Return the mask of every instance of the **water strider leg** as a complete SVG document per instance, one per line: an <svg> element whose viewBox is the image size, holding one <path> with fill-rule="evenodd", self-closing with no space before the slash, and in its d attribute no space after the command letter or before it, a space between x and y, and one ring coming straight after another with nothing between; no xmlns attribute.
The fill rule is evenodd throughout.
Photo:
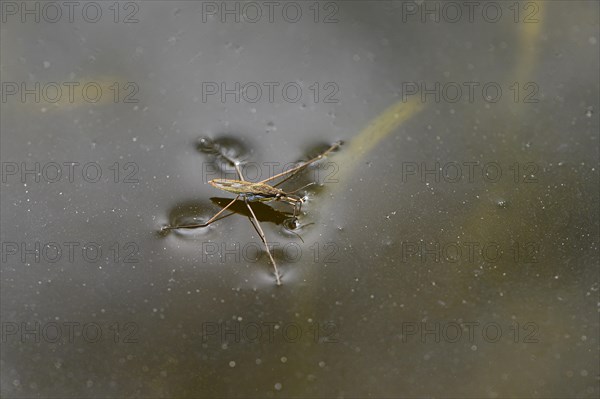
<svg viewBox="0 0 600 399"><path fill-rule="evenodd" d="M206 222L202 224L195 224L185 225L169 226L163 227L162 230L170 230L182 228L189 229L204 227L208 226L208 225L216 220L219 216L221 214L234 203L241 196L238 195L226 206L222 209L210 219ZM226 154L220 153L224 158L234 166L240 178L240 180L245 181L240 168L239 163L228 156Z"/></svg>
<svg viewBox="0 0 600 399"><path fill-rule="evenodd" d="M296 218L296 216L300 213L301 209L302 202L297 202L295 206L294 204L294 213L293 217Z"/></svg>
<svg viewBox="0 0 600 399"><path fill-rule="evenodd" d="M220 155L224 158L231 164L235 167L237 173L241 181L245 181L245 179L242 174L241 170L239 166L239 162L231 158L227 155L221 152L220 151Z"/></svg>
<svg viewBox="0 0 600 399"><path fill-rule="evenodd" d="M312 185L316 184L315 182L311 182L295 190L286 193L289 194L294 194L299 191L303 189Z"/></svg>
<svg viewBox="0 0 600 399"><path fill-rule="evenodd" d="M206 227L217 219L220 214L221 214L235 202L239 198L239 194L226 206L223 208L218 212L211 218L206 222L202 224L176 225L178 226L167 226L162 228L163 231L166 230L181 229L179 228L191 229L195 228Z"/></svg>
<svg viewBox="0 0 600 399"><path fill-rule="evenodd" d="M328 149L324 152L310 160L289 170L270 177L266 179L259 182L260 183L264 183L286 175L292 173L294 173L325 157L327 154L339 147L343 143L339 142L336 142ZM281 182L274 186L281 184L283 182Z"/></svg>
<svg viewBox="0 0 600 399"><path fill-rule="evenodd" d="M266 237L250 204L249 203L247 198L245 198L245 202L249 210L252 215L253 219L251 217L250 219L253 224L258 232L265 246L267 252L274 267L277 285L279 286L282 284L280 279L280 275L275 261L269 249L267 242Z"/></svg>

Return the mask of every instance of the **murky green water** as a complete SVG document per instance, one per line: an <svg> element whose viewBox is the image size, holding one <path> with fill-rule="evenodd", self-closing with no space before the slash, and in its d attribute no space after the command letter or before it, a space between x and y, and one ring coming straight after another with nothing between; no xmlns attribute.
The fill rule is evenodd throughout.
<svg viewBox="0 0 600 399"><path fill-rule="evenodd" d="M233 12L240 6L240 23L231 15L221 22L221 2L118 3L119 14L107 2L97 23L81 18L21 22L19 8L2 9L7 18L1 25L2 397L598 397L598 2L494 3L454 22L451 8L435 2L296 2L289 6L289 16L277 8L252 24L253 6L228 2ZM242 202L231 209L235 212L209 227L160 233L165 224L204 222L234 197L206 183L213 178L235 178L235 171L210 151L204 151L200 138L215 140L244 166L244 175L257 182L344 139L341 149L283 186L288 191L318 181L299 192L307 196L297 226L290 224L292 207L285 204L256 204L253 207L277 258L284 286L277 287L269 258ZM419 109L387 134L370 137L364 131L391 105L418 103ZM61 101L52 101L55 81L64 91ZM423 7L439 12L440 22L431 21ZM290 6L303 10L297 23ZM64 93L74 86L73 102Z"/></svg>

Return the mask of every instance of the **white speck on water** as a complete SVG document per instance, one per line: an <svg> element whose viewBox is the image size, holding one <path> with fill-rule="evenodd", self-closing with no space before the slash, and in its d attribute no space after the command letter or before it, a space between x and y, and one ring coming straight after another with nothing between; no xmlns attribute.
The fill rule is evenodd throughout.
<svg viewBox="0 0 600 399"><path fill-rule="evenodd" d="M276 391L277 389L278 391L282 389L282 384L280 383L275 383L274 387Z"/></svg>
<svg viewBox="0 0 600 399"><path fill-rule="evenodd" d="M283 356L285 357L281 357L281 359L280 359L282 363L286 363L287 361L287 357Z"/></svg>
<svg viewBox="0 0 600 399"><path fill-rule="evenodd" d="M236 366L236 362L234 361L230 361L229 364L230 367L232 368Z"/></svg>

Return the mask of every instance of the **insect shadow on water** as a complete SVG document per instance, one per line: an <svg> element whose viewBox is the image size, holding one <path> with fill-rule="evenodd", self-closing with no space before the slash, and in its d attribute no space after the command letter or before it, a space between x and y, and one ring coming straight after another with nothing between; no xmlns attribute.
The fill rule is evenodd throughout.
<svg viewBox="0 0 600 399"><path fill-rule="evenodd" d="M254 201L252 204L256 217L259 222L268 222L283 226L292 233L296 235L299 239L303 241L302 237L293 231L292 230L297 228L296 220L291 213L283 212L275 209L258 201ZM243 200L237 200L234 204L229 207L231 213L216 220L221 220L234 214L239 214L247 217L251 217L251 215ZM226 206L231 200L231 198L226 198L210 197L211 201L222 208Z"/></svg>
<svg viewBox="0 0 600 399"><path fill-rule="evenodd" d="M177 229L192 229L205 227L214 222L230 215L222 216L220 215L228 209L233 210L232 215L236 210L240 213L246 213L233 207L241 199L248 212L246 215L261 238L274 269L277 285L281 285L281 277L276 263L269 248L266 237L251 203L258 209L262 202L280 201L293 206L292 220L295 222L305 200L296 193L314 182L289 192L277 187L282 184L310 165L318 161L337 149L342 145L341 141L333 144L325 151L311 159L301 163L285 171L258 182L252 182L245 179L240 166L241 162L230 155L219 144L205 138L200 140L199 147L202 151L221 157L234 167L239 179L213 179L208 182L211 186L232 193L237 196L206 222L166 226L162 228L162 232ZM283 179L277 183L272 185L267 183L279 179Z"/></svg>
<svg viewBox="0 0 600 399"><path fill-rule="evenodd" d="M192 200L176 204L169 213L169 219L173 225L182 225L199 223L203 220L207 220L206 215L212 208L204 202L196 200ZM253 201L252 205L259 222L267 222L282 226L292 234L297 235L302 241L302 239L294 230L298 229L291 212L284 212L262 203ZM229 213L221 216L214 220L213 223L227 218L235 214L247 217L252 217L243 200L238 200L228 208ZM217 197L211 197L210 200L213 204L222 208L231 202L231 198ZM159 236L166 236L170 230L162 230L158 232ZM313 224L309 223L301 225L303 227Z"/></svg>

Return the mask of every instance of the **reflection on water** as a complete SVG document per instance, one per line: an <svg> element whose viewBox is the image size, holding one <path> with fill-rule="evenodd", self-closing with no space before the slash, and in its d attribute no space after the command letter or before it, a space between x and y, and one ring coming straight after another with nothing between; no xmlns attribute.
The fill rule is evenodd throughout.
<svg viewBox="0 0 600 399"><path fill-rule="evenodd" d="M311 18L295 24L199 23L200 4L158 2L144 3L144 19L126 28L114 23L70 26L47 24L2 26L3 80L30 81L89 81L88 76L118 76L118 81L137 81L140 103L98 103L48 109L32 101L2 103L2 162L99 162L106 171L97 183L64 179L56 183L3 173L2 192L2 396L160 397L387 397L412 396L509 397L598 397L598 298L598 2L524 2L539 9L537 24L515 24L513 8L503 9L511 17L498 23L403 23L402 3L339 3L339 23L317 24ZM157 233L162 225L206 222L232 200L206 182L214 178L237 178L226 157L239 161L247 177L256 182L314 155L341 138L348 142L342 149L282 185L289 192L316 180L298 194L307 197L296 225L288 203L253 204L283 276L284 286L275 287L272 267L243 203L237 201L222 219L206 228ZM295 83L310 95L296 102L202 100L203 81L233 84L237 81ZM403 82L495 82L505 89L500 101L422 101L419 94L403 102ZM113 162L134 162L139 171L137 185L114 180ZM533 81L538 89L537 103L514 102L516 82L522 87ZM323 102L325 83L336 82L338 102ZM445 174L450 165L463 167L461 180ZM61 261L53 260L53 242L64 248ZM487 164L503 172L495 176L481 171ZM78 242L72 261L66 243ZM104 249L96 261L91 243ZM63 331L60 339L54 341L56 325ZM103 339L93 340L99 327ZM471 164L477 173L467 176Z"/></svg>

